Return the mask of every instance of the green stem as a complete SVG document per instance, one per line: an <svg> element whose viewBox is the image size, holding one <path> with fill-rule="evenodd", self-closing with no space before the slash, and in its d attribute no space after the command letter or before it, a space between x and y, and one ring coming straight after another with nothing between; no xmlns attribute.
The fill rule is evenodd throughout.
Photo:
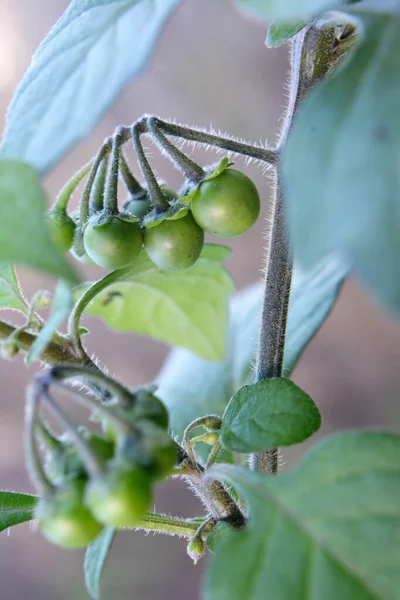
<svg viewBox="0 0 400 600"><path fill-rule="evenodd" d="M122 149L120 149L120 171L126 187L131 197L139 199L146 196L146 191L140 184L133 175L125 159Z"/></svg>
<svg viewBox="0 0 400 600"><path fill-rule="evenodd" d="M76 389L74 389L65 384L56 380L52 382L59 388L69 393L71 398L77 403L85 408L98 413L98 415L103 416L113 427L116 431L125 436L131 434L133 429L133 424L128 425L125 421L116 414L112 407L108 407L99 400L94 398L83 391Z"/></svg>
<svg viewBox="0 0 400 600"><path fill-rule="evenodd" d="M72 423L66 414L53 399L48 390L48 385L46 384L41 387L41 394L43 399L54 415L68 432L73 440L76 447L89 474L93 476L101 476L104 471L102 464L99 458L90 446L80 434L77 429ZM40 379L38 384L40 386Z"/></svg>
<svg viewBox="0 0 400 600"><path fill-rule="evenodd" d="M49 383L55 383L73 379L79 379L83 381L90 381L100 388L105 388L114 398L118 400L118 404L125 408L130 408L134 406L135 402L135 396L126 388L114 379L109 377L97 368L95 370L91 367L79 365L56 365L50 369L46 376L48 379Z"/></svg>
<svg viewBox="0 0 400 600"><path fill-rule="evenodd" d="M120 130L118 128L112 139L112 144L110 168L107 176L104 194L104 211L110 215L118 215L118 182L119 176L120 154L120 149L123 142L123 137Z"/></svg>
<svg viewBox="0 0 400 600"><path fill-rule="evenodd" d="M163 211L168 210L169 204L165 198L150 165L143 148L140 137L147 130L145 120L142 119L133 124L132 129L131 127L132 138L139 165L143 176L146 182L147 189L150 200L156 210Z"/></svg>
<svg viewBox="0 0 400 600"><path fill-rule="evenodd" d="M162 121L157 118L157 124L166 134L181 138L198 143L213 146L219 148L238 154L257 159L272 165L277 164L278 155L275 150L261 147L246 143L243 143L231 138L224 137L173 123Z"/></svg>
<svg viewBox="0 0 400 600"><path fill-rule="evenodd" d="M256 381L282 376L286 330L292 273L292 259L286 227L284 190L281 179L280 157L283 149L296 111L301 101L317 81L328 74L338 59L336 29L323 21L307 27L296 35L292 43L291 64L291 81L289 101L283 127L277 149L279 160L276 166L273 208L270 242L267 251L267 261L264 296L256 371ZM250 459L250 465L253 470L264 473L277 473L279 466L279 452L276 447L253 455Z"/></svg>
<svg viewBox="0 0 400 600"><path fill-rule="evenodd" d="M168 535L184 537L190 539L195 535L201 523L198 519L183 519L161 514L149 512L134 528L138 530L151 531Z"/></svg>
<svg viewBox="0 0 400 600"><path fill-rule="evenodd" d="M36 426L36 430L35 432L36 436L42 444L50 453L54 454L62 450L63 445L51 432L47 425L43 421L43 420L37 417Z"/></svg>
<svg viewBox="0 0 400 600"><path fill-rule="evenodd" d="M95 180L98 169L104 157L108 155L111 150L112 141L109 137L103 144L95 157L92 161L92 165L90 169L87 181L81 197L80 206L80 215L79 219L81 228L86 223L89 217L89 207L91 191Z"/></svg>
<svg viewBox="0 0 400 600"><path fill-rule="evenodd" d="M65 210L73 192L82 180L89 172L93 165L94 159L92 159L82 167L65 185L61 190L58 195L53 206L55 208Z"/></svg>
<svg viewBox="0 0 400 600"><path fill-rule="evenodd" d="M121 278L131 270L131 266L126 268L113 271L92 285L82 296L76 303L69 317L68 330L69 336L75 347L77 354L83 358L87 356L83 346L79 332L81 316L88 305L95 297L110 285Z"/></svg>
<svg viewBox="0 0 400 600"><path fill-rule="evenodd" d="M90 201L90 213L99 212L103 210L104 202L104 196L105 182L107 175L108 168L109 154L107 154L103 159L100 165L95 178L91 194Z"/></svg>
<svg viewBox="0 0 400 600"><path fill-rule="evenodd" d="M47 364L55 364L59 363L66 364L79 364L80 360L67 346L54 342L50 342L40 356L40 359ZM28 352L38 336L25 331L18 334L18 345L21 350ZM4 340L13 335L17 328L5 322L0 321L0 340Z"/></svg>
<svg viewBox="0 0 400 600"><path fill-rule="evenodd" d="M46 474L41 460L35 435L38 416L38 410L40 399L40 394L35 384L28 387L25 423L25 445L27 469L30 476L41 496L47 495L48 496L54 493L55 488L49 480Z"/></svg>
<svg viewBox="0 0 400 600"><path fill-rule="evenodd" d="M191 182L197 184L203 180L206 176L206 172L198 165L181 151L173 144L168 139L162 132L158 119L154 117L149 117L147 120L148 133L152 135L160 149L167 154L177 168L182 171L186 178Z"/></svg>

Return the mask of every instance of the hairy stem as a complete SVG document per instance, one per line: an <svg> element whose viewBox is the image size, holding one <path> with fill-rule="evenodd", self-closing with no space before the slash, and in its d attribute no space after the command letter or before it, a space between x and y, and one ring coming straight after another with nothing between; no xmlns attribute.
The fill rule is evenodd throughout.
<svg viewBox="0 0 400 600"><path fill-rule="evenodd" d="M182 171L186 178L193 183L197 184L205 178L206 174L204 170L169 141L167 137L163 134L158 121L155 117L149 117L147 120L148 132L152 135L160 149L164 151L177 168Z"/></svg>
<svg viewBox="0 0 400 600"><path fill-rule="evenodd" d="M108 169L109 153L103 159L100 165L95 178L91 194L90 201L90 213L93 213L102 211L104 204L104 197L105 183Z"/></svg>
<svg viewBox="0 0 400 600"><path fill-rule="evenodd" d="M123 269L115 270L108 274L100 280L94 283L82 296L75 304L69 318L68 331L70 337L75 347L77 354L83 358L87 356L83 346L79 332L80 322L81 316L88 305L96 296L110 285L121 278L132 269L130 266Z"/></svg>
<svg viewBox="0 0 400 600"><path fill-rule="evenodd" d="M138 530L150 531L175 536L175 535L189 539L195 535L202 522L197 519L185 519L149 512L134 528Z"/></svg>
<svg viewBox="0 0 400 600"><path fill-rule="evenodd" d="M338 60L338 32L336 26L325 22L319 22L306 28L293 39L291 53L291 80L289 101L283 127L278 145L279 160L276 166L271 233L267 254L267 262L261 325L256 368L256 381L282 376L286 330L292 271L292 259L285 220L285 210L284 189L281 177L280 157L286 141L294 115L301 101L317 81L329 73ZM276 473L278 469L278 449L274 448L252 455L250 462L251 468L261 473Z"/></svg>
<svg viewBox="0 0 400 600"><path fill-rule="evenodd" d="M132 138L139 165L143 176L145 180L150 200L156 210L164 211L168 210L169 204L165 198L150 165L143 148L140 138L142 134L147 132L147 128L145 120L143 119L134 123L131 129Z"/></svg>
<svg viewBox="0 0 400 600"><path fill-rule="evenodd" d="M278 156L275 150L256 146L246 143L240 142L234 139L213 134L200 130L191 128L173 123L171 123L157 119L157 124L163 132L174 137L182 138L186 140L216 147L238 154L257 159L272 165L276 164Z"/></svg>
<svg viewBox="0 0 400 600"><path fill-rule="evenodd" d="M89 204L92 187L96 178L97 172L103 160L110 152L112 143L111 139L107 139L103 144L92 162L87 181L81 197L80 206L80 215L79 219L81 228L85 224L89 216Z"/></svg>
<svg viewBox="0 0 400 600"><path fill-rule="evenodd" d="M38 418L38 413L40 398L38 391L34 384L28 388L25 422L25 447L27 468L30 477L40 494L49 496L54 493L54 487L46 475L41 459L35 434Z"/></svg>
<svg viewBox="0 0 400 600"><path fill-rule="evenodd" d="M65 185L61 190L58 195L53 206L55 208L65 210L73 192L82 180L89 172L92 167L94 159L92 159L82 167Z"/></svg>
<svg viewBox="0 0 400 600"><path fill-rule="evenodd" d="M141 198L146 196L146 191L140 184L133 175L125 159L122 149L120 151L120 171L126 187L130 195L135 198Z"/></svg>
<svg viewBox="0 0 400 600"><path fill-rule="evenodd" d="M72 351L68 346L54 342L50 342L40 356L40 359L44 362L48 364L64 363L65 364L79 364L80 360ZM37 337L36 335L25 331L18 332L18 347L27 353L35 341ZM0 321L0 340L4 340L10 337L15 332L17 328L5 322Z"/></svg>

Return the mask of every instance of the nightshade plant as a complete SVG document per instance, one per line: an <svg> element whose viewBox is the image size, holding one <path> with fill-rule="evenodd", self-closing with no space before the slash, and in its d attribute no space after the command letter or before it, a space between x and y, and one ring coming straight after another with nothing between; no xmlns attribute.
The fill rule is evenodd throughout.
<svg viewBox="0 0 400 600"><path fill-rule="evenodd" d="M209 549L212 554L202 593L209 600L338 600L394 600L399 598L400 546L400 437L396 433L353 431L337 434L317 442L293 470L279 474L279 447L300 443L319 429L321 418L315 403L288 378L302 352L330 312L346 276L352 272L393 315L400 314L400 210L399 205L400 1L380 0L349 2L321 0L236 0L241 10L275 22L268 28L267 45L291 44L290 96L279 143L268 149L149 115L117 130L70 180L47 211L39 179L71 145L87 134L127 81L140 71L163 23L180 0L126 0L74 0L38 50L10 105L0 158L0 308L18 309L27 319L22 328L0 321L3 357L11 358L23 350L28 363L40 360L49 366L32 381L26 399L26 459L39 497L5 491L0 493L0 530L34 518L45 538L65 548L87 547L84 575L89 593L97 598L103 567L117 530L126 527L182 536L195 563ZM155 383L133 390L106 374L86 353L82 315L98 315L113 329L142 332L175 346ZM235 154L261 161L270 171L274 193L265 282L232 297L233 282L221 264L230 252L224 245L204 244L204 231L227 238L247 232L260 215L260 194L247 176L233 168ZM186 479L205 504L204 515L186 519L150 512L154 485L170 476ZM49 297L40 291L28 302L20 290L14 265L27 264L59 279L46 323L37 311L49 304ZM176 194L156 179L141 142L147 135L185 176L185 183ZM209 146L227 153L217 164L201 167L182 151L178 139ZM110 271L98 282L80 283L75 261L94 262ZM73 424L68 413L71 401L84 406L101 431ZM134 149L143 181L137 180L123 150L129 143ZM110 70L106 57L109 37L117 34L120 46ZM84 180L78 213L71 214L68 201ZM57 436L45 415L51 415L65 432ZM118 194L119 179L129 191L125 204ZM255 371L252 366L260 312ZM83 78L90 83L75 94ZM68 318L68 333L58 330Z"/></svg>

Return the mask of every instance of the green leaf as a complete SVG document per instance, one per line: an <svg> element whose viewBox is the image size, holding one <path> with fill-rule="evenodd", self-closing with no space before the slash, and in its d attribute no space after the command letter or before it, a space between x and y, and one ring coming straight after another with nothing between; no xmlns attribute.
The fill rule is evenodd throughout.
<svg viewBox="0 0 400 600"><path fill-rule="evenodd" d="M38 499L35 496L13 492L5 491L0 491L0 532L14 526L30 520L33 518L33 513Z"/></svg>
<svg viewBox="0 0 400 600"><path fill-rule="evenodd" d="M231 399L224 413L221 434L221 440L225 449L243 453L259 452L271 448L299 443L317 431L321 424L321 417L318 409L310 397L290 380L282 378L262 380L257 383L243 386Z"/></svg>
<svg viewBox="0 0 400 600"><path fill-rule="evenodd" d="M69 284L62 280L58 284L55 293L50 314L48 320L41 330L26 356L26 362L29 364L39 359L41 355L51 341L60 326L68 316L73 306L72 294L72 290Z"/></svg>
<svg viewBox="0 0 400 600"><path fill-rule="evenodd" d="M72 0L68 8L38 48L29 67L16 92L9 108L2 148L3 155L27 161L43 172L61 157L73 144L86 137L126 84L140 73L146 63L163 24L173 9L180 4L180 0Z"/></svg>
<svg viewBox="0 0 400 600"><path fill-rule="evenodd" d="M250 504L250 523L246 530L220 539L207 576L205 598L211 600L265 600L267 595L274 600L312 599L318 600L394 600L399 598L400 548L399 540L400 516L398 501L400 494L400 438L397 434L374 432L347 432L330 437L315 445L296 469L286 474L263 476L242 468L225 465L213 468L208 476L230 482Z"/></svg>
<svg viewBox="0 0 400 600"><path fill-rule="evenodd" d="M400 188L399 165L400 129L398 110L400 102L400 72L397 58L400 54L400 18L391 16L366 16L364 38L344 67L332 78L319 85L299 110L284 153L283 163L290 224L297 257L307 269L329 253L338 252L349 262L355 274L393 311L400 312L400 280L399 276L400 236Z"/></svg>
<svg viewBox="0 0 400 600"><path fill-rule="evenodd" d="M0 261L7 261L25 264L76 283L76 276L62 254L51 240L43 216L46 206L46 200L36 171L28 165L17 161L6 159L0 159Z"/></svg>
<svg viewBox="0 0 400 600"><path fill-rule="evenodd" d="M15 270L12 264L5 261L0 261L0 309L12 309L17 310L25 314L27 313L27 304L22 294Z"/></svg>
<svg viewBox="0 0 400 600"><path fill-rule="evenodd" d="M347 0L334 2L331 0L302 0L300 3L299 0L236 0L237 5L246 12L258 18L267 20L276 19L293 23L296 19L305 19L317 15L323 11L331 8L345 5L349 3L345 1Z"/></svg>
<svg viewBox="0 0 400 600"><path fill-rule="evenodd" d="M267 47L272 48L277 47L291 39L295 35L302 29L304 28L308 21L288 22L283 22L279 21L273 23L269 26L266 39L266 43Z"/></svg>
<svg viewBox="0 0 400 600"><path fill-rule="evenodd" d="M330 313L339 294L344 281L348 274L349 268L344 262L336 256L332 255L325 258L311 269L307 271L296 265L294 272L289 304L289 311L285 349L283 374L288 377L295 367L306 347L315 335Z"/></svg>
<svg viewBox="0 0 400 600"><path fill-rule="evenodd" d="M227 250L206 246L204 253L190 269L179 271L164 271L155 266L143 250L132 269L123 270L119 279L96 296L86 310L86 314L99 316L112 328L119 331L135 331L163 341L172 345L185 347L205 358L214 361L221 360L225 351L225 339L228 316L228 299L234 288L231 277L218 262L227 255Z"/></svg>
<svg viewBox="0 0 400 600"><path fill-rule="evenodd" d="M116 534L116 529L111 527L106 527L92 543L87 548L85 556L84 565L85 581L87 590L90 596L96 600L99 598L100 585L102 573L109 553Z"/></svg>
<svg viewBox="0 0 400 600"><path fill-rule="evenodd" d="M258 340L259 320L262 298L262 284L256 284L237 293L231 302L231 320L228 334L226 355L224 361L217 363L211 363L185 350L175 349L170 353L157 379L159 388L157 393L169 409L171 429L180 436L187 425L196 418L208 414L222 415L231 397L243 384L251 382L254 378L253 364ZM285 355L285 375L289 376L307 345L313 337L328 315L336 299L347 272L345 265L336 258L330 256L309 273L295 268L290 300L288 328Z"/></svg>

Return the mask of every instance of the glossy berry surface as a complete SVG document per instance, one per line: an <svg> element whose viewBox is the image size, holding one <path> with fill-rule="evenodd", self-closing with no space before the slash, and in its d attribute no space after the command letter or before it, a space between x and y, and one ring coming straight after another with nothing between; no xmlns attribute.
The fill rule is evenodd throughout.
<svg viewBox="0 0 400 600"><path fill-rule="evenodd" d="M191 203L192 214L198 225L208 233L223 238L237 237L248 231L256 221L260 213L260 199L257 189L251 179L242 173L232 169L227 169L212 180L201 183L198 190Z"/></svg>
<svg viewBox="0 0 400 600"><path fill-rule="evenodd" d="M148 476L141 469L133 468L129 470L112 467L106 475L89 481L86 492L85 501L95 517L103 524L118 527L134 527L144 516L150 507L152 498L151 489L151 482Z"/></svg>
<svg viewBox="0 0 400 600"><path fill-rule="evenodd" d="M186 269L192 266L198 259L202 250L204 241L204 233L202 229L195 221L190 213L182 218L174 220L166 220L153 227L146 228L144 236L144 246L147 253L150 258L160 269L167 270L175 270Z"/></svg>
<svg viewBox="0 0 400 600"><path fill-rule="evenodd" d="M134 262L141 250L143 239L140 227L137 223L124 221L115 216L107 223L99 226L90 220L84 231L84 247L87 254L93 261L97 265L111 270L120 269Z"/></svg>

